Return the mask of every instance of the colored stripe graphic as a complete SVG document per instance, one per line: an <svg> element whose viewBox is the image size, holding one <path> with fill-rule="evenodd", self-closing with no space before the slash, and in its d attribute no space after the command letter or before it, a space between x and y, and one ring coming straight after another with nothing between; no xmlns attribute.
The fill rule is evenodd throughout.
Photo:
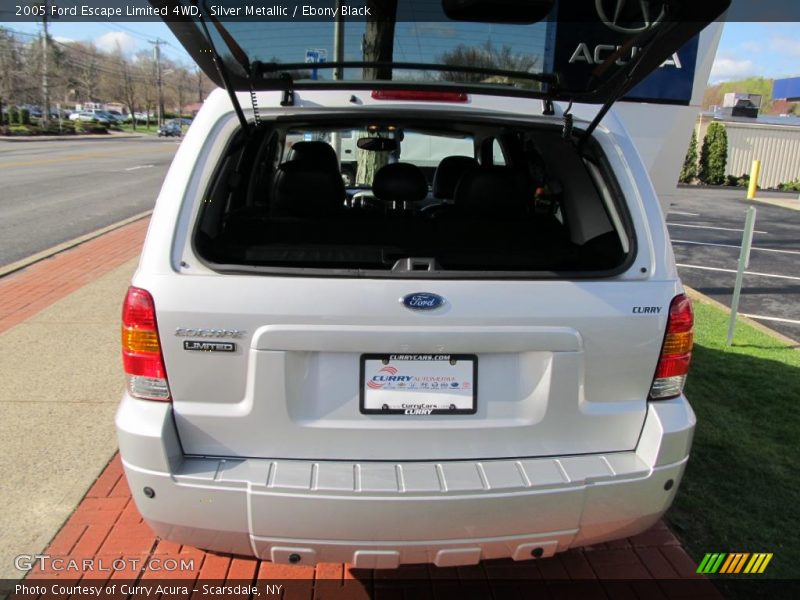
<svg viewBox="0 0 800 600"><path fill-rule="evenodd" d="M720 573L728 573L737 560L739 555L736 553L727 554L727 558L719 570Z"/></svg>
<svg viewBox="0 0 800 600"><path fill-rule="evenodd" d="M743 573L748 574L759 574L764 572L766 567L773 557L773 553L706 553L703 559L698 566L696 572L702 574L739 574Z"/></svg>

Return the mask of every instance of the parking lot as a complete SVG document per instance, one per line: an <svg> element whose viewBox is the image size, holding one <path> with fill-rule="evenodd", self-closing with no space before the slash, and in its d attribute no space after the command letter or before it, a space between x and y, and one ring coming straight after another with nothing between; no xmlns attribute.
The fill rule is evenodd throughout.
<svg viewBox="0 0 800 600"><path fill-rule="evenodd" d="M731 304L747 206L756 206L757 212L750 262L744 278L739 312L794 340L800 340L800 230L800 211L764 203L747 201L743 189L709 189L681 187L668 196L668 226L680 275L684 283L728 306ZM762 193L759 197L781 201L800 210L800 202L795 195Z"/></svg>

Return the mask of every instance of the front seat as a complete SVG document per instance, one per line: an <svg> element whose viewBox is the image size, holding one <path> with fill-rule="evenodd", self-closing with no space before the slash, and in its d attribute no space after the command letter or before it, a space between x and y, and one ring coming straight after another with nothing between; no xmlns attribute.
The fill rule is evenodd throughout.
<svg viewBox="0 0 800 600"><path fill-rule="evenodd" d="M270 212L273 217L297 217L307 219L317 219L329 217L339 212L344 204L345 190L341 177L328 169L322 169L314 162L302 160L293 160L279 165L274 179L273 192Z"/></svg>
<svg viewBox="0 0 800 600"><path fill-rule="evenodd" d="M455 209L462 215L478 216L493 219L505 219L523 216L528 213L529 199L534 195L525 176L512 168L503 166L494 166L475 169L464 174L456 186L454 197Z"/></svg>
<svg viewBox="0 0 800 600"><path fill-rule="evenodd" d="M302 141L294 143L288 154L286 162L299 160L315 165L318 169L340 173L339 162L334 149L328 143L321 141Z"/></svg>
<svg viewBox="0 0 800 600"><path fill-rule="evenodd" d="M479 168L479 162L473 157L453 155L455 156L448 156L441 160L436 169L433 180L432 189L434 198L447 202L453 200L456 186L463 175L472 170Z"/></svg>
<svg viewBox="0 0 800 600"><path fill-rule="evenodd" d="M427 197L428 193L428 187L427 180L422 170L414 164L399 162L385 165L375 173L372 185L372 191L375 197L386 204L391 203L395 209L410 209Z"/></svg>
<svg viewBox="0 0 800 600"><path fill-rule="evenodd" d="M346 195L344 184L340 175L336 153L328 143L319 141L302 141L294 144L288 154L288 159L278 167L273 179L273 188L270 212L272 216L287 217L315 218L329 216L337 212L343 206Z"/></svg>

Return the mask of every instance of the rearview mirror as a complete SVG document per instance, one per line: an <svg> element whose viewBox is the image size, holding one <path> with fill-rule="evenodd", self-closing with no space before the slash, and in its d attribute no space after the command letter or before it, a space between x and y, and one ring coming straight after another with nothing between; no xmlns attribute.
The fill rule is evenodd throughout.
<svg viewBox="0 0 800 600"><path fill-rule="evenodd" d="M538 22L545 18L554 6L555 0L442 0L442 7L447 17L453 20L478 22L520 24L529 24Z"/></svg>
<svg viewBox="0 0 800 600"><path fill-rule="evenodd" d="M397 150L398 146L397 140L392 138L376 137L366 137L358 139L357 147L363 150L376 152L381 151L393 151Z"/></svg>

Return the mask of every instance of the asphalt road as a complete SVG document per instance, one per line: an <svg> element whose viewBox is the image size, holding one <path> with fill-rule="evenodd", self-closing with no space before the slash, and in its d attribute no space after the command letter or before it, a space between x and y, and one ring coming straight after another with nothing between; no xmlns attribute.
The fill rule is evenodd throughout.
<svg viewBox="0 0 800 600"><path fill-rule="evenodd" d="M0 267L152 208L167 170L178 144L175 140L164 141L156 137L135 138L57 140L53 141L0 141Z"/></svg>
<svg viewBox="0 0 800 600"><path fill-rule="evenodd" d="M667 221L680 274L684 283L730 307L744 227L746 209L755 203L746 201L744 190L728 190L688 188L679 188L667 198L669 205ZM749 266L744 277L739 312L795 340L800 341L800 211L755 202L757 213ZM778 197L800 205L796 195L762 193L762 197Z"/></svg>

